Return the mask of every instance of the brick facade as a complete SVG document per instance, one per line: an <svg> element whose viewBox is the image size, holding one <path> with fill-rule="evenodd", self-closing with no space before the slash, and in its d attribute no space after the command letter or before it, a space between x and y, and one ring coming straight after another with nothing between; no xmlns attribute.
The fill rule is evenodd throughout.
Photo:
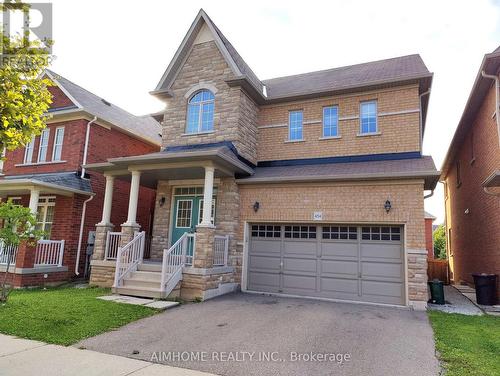
<svg viewBox="0 0 500 376"><path fill-rule="evenodd" d="M500 166L499 139L496 124L496 119L492 115L495 110L495 90L493 85L488 92L475 118L469 131L461 144L457 149L458 153L454 156L450 164L451 167L445 176L446 190L445 194L447 245L452 280L456 283L464 282L473 283L472 273L500 273L500 208L500 197L485 193L481 184L494 170L498 170ZM460 163L460 185L457 180L457 163Z"/></svg>

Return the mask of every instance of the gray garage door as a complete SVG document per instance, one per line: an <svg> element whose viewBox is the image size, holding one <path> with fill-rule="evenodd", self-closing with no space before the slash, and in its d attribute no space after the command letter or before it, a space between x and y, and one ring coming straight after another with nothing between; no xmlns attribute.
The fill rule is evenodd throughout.
<svg viewBox="0 0 500 376"><path fill-rule="evenodd" d="M405 303L404 294L404 269L402 244L403 234L400 226L311 225L251 224L247 286L248 290L340 299L401 305Z"/></svg>

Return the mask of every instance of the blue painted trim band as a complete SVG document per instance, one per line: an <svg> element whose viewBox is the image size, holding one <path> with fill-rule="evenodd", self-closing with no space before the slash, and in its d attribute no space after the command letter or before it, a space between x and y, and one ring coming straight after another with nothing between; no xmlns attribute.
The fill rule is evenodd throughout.
<svg viewBox="0 0 500 376"><path fill-rule="evenodd" d="M328 157L317 158L297 159L286 160L264 161L258 162L257 167L274 167L287 166L310 165L324 164L341 163L363 162L376 161L382 161L397 160L421 158L421 152L404 152L402 153L386 153L378 154L360 155L350 156Z"/></svg>

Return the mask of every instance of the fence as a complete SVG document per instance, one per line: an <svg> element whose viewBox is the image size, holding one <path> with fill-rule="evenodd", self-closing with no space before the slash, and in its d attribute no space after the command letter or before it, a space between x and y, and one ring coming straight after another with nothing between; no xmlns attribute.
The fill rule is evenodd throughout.
<svg viewBox="0 0 500 376"><path fill-rule="evenodd" d="M434 260L428 260L428 269L427 271L429 280L438 279L442 281L446 284L449 284L449 273L448 260L432 259Z"/></svg>

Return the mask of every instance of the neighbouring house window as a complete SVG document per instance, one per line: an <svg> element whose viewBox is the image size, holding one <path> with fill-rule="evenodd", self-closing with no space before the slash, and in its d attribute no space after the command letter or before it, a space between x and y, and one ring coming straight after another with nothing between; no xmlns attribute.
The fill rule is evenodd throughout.
<svg viewBox="0 0 500 376"><path fill-rule="evenodd" d="M35 137L33 137L31 141L26 145L25 150L24 159L23 163L26 164L32 163L33 154L35 139Z"/></svg>
<svg viewBox="0 0 500 376"><path fill-rule="evenodd" d="M47 157L47 152L49 140L50 133L50 129L44 129L41 134L40 139L38 155L38 162L45 162Z"/></svg>
<svg viewBox="0 0 500 376"><path fill-rule="evenodd" d="M458 160L456 163L456 183L458 188L461 184L461 178L460 163Z"/></svg>
<svg viewBox="0 0 500 376"><path fill-rule="evenodd" d="M38 202L37 219L37 224L36 226L37 230L41 230L45 232L44 239L50 239L50 236L53 222L55 205L55 197L40 197Z"/></svg>
<svg viewBox="0 0 500 376"><path fill-rule="evenodd" d="M302 140L303 138L303 112L301 111L291 111L289 114L289 140L291 141L298 140Z"/></svg>
<svg viewBox="0 0 500 376"><path fill-rule="evenodd" d="M62 150L64 135L64 127L58 127L56 129L54 141L52 160L55 161L60 161L62 157Z"/></svg>
<svg viewBox="0 0 500 376"><path fill-rule="evenodd" d="M21 205L21 197L9 197L8 200L11 200L12 204L17 205Z"/></svg>
<svg viewBox="0 0 500 376"><path fill-rule="evenodd" d="M329 107L323 107L323 137L333 137L338 136L338 106L333 106Z"/></svg>
<svg viewBox="0 0 500 376"><path fill-rule="evenodd" d="M369 101L367 102L361 102L360 107L360 128L361 134L366 134L375 133L378 131L377 126L377 101Z"/></svg>
<svg viewBox="0 0 500 376"><path fill-rule="evenodd" d="M199 201L199 213L198 224L201 224L203 217L203 204L204 200L203 199ZM216 203L216 199L212 199L211 218L211 223L214 224L215 213Z"/></svg>
<svg viewBox="0 0 500 376"><path fill-rule="evenodd" d="M188 102L186 133L196 133L212 131L214 127L214 94L208 90L202 90L193 95Z"/></svg>

